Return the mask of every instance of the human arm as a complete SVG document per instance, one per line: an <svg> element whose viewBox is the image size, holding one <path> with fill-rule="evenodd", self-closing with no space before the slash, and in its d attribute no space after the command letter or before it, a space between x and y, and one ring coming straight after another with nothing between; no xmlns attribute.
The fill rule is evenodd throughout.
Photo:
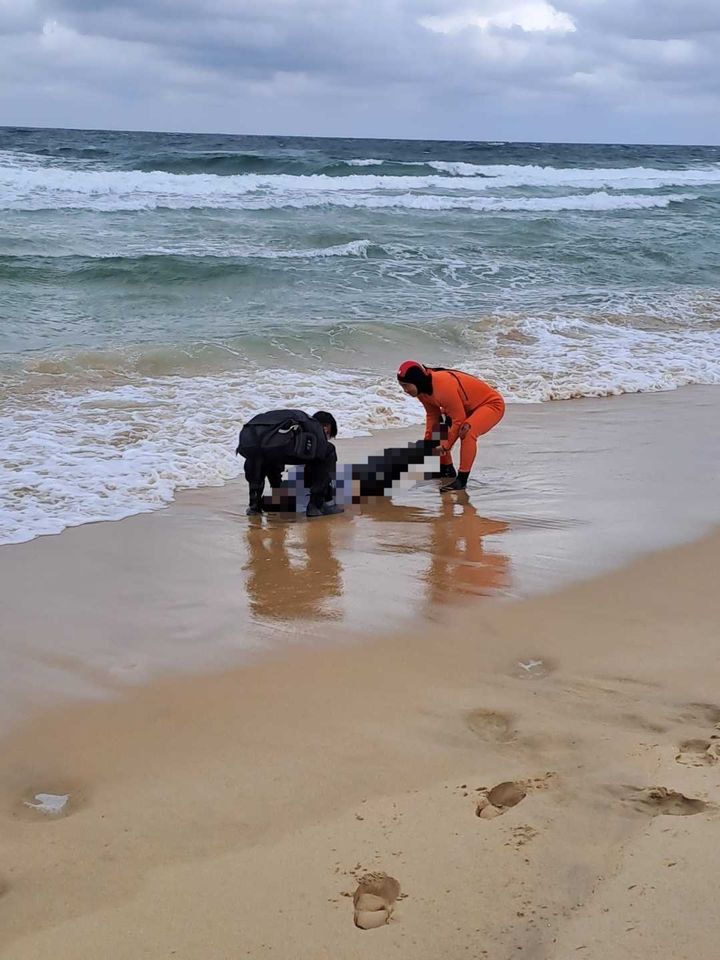
<svg viewBox="0 0 720 960"><path fill-rule="evenodd" d="M433 434L437 434L440 421L440 410L438 406L427 401L421 394L418 398L425 409L426 415L426 423L424 439L429 440L433 439Z"/></svg>

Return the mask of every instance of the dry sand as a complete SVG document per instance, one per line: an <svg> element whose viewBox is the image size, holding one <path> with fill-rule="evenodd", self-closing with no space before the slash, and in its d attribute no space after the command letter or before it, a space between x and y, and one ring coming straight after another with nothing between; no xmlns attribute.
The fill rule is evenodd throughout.
<svg viewBox="0 0 720 960"><path fill-rule="evenodd" d="M437 603L358 642L313 647L279 643L251 662L205 674L168 676L131 689L115 683L116 698L66 703L16 722L0 747L0 957L4 960L226 960L245 957L285 960L437 960L441 958L635 960L660 953L667 960L717 960L720 922L715 904L716 840L720 826L720 697L717 692L720 533L636 560L621 570L514 603ZM126 640L133 656L204 640L217 656L217 634L257 637L258 621L240 618L226 597L235 569L223 579L218 569L234 555L219 533L229 516L217 507L205 551L195 542L188 558L178 548L203 495L193 494L174 511L112 525L102 524L17 548L1 557L12 667L3 684L32 682L45 695L49 669L88 683L64 693L106 694L116 676L104 661ZM404 549L355 549L346 552L364 558L367 589L355 602L382 614ZM64 814L52 817L25 805L38 793L70 795ZM559 540L545 539L547 563L578 546L570 522ZM264 628L302 637L313 616L294 622L279 615ZM19 596L32 573L47 578L40 608ZM376 519L341 522L367 539ZM177 607L192 621L188 637L168 612ZM175 560L169 575L157 555L147 559L139 543ZM418 578L414 598L427 596L428 580ZM528 509L505 511L512 526ZM346 613L336 622L348 631L354 622ZM129 631L136 617L142 644ZM50 660L54 617L57 652ZM473 530L458 524L457 541ZM112 574L113 590L97 595ZM470 558L468 571L487 566Z"/></svg>

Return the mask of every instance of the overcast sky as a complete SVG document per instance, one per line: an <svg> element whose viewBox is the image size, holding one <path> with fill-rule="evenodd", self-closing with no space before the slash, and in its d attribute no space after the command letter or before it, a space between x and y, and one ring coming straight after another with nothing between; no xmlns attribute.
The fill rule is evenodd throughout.
<svg viewBox="0 0 720 960"><path fill-rule="evenodd" d="M240 133L469 139L684 143L720 143L720 0L437 0L31 0L0 0L0 124Z"/></svg>

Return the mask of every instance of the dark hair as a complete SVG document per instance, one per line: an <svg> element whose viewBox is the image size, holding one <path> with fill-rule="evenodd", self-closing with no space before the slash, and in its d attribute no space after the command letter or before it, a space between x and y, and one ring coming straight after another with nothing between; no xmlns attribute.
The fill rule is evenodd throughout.
<svg viewBox="0 0 720 960"><path fill-rule="evenodd" d="M432 377L429 371L437 368L423 368L418 365L413 365L408 368L402 376L398 373L398 382L413 384L418 390L418 392L427 395L432 395L433 390L432 383Z"/></svg>
<svg viewBox="0 0 720 960"><path fill-rule="evenodd" d="M325 426L326 425L330 427L330 437L334 439L337 435L338 429L336 421L331 413L324 411L319 411L314 414L312 418Z"/></svg>

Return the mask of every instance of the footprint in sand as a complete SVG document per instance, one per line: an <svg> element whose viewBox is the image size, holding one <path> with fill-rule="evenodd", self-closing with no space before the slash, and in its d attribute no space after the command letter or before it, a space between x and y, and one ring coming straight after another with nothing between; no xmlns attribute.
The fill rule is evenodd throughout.
<svg viewBox="0 0 720 960"><path fill-rule="evenodd" d="M365 930L379 927L388 923L393 913L395 904L400 894L400 884L396 879L381 872L367 874L360 879L356 890L353 896L354 910L354 922L357 927Z"/></svg>
<svg viewBox="0 0 720 960"><path fill-rule="evenodd" d="M557 776L554 772L549 771L544 776L515 781L504 781L489 789L484 787L477 788L479 795L475 811L477 816L483 819L490 819L501 815L521 802L529 792L537 792L552 788Z"/></svg>
<svg viewBox="0 0 720 960"><path fill-rule="evenodd" d="M633 788L633 793L624 799L632 804L636 810L654 815L662 815L685 816L698 814L707 810L709 806L706 802L695 798L689 798L678 792L662 787L652 787L643 789Z"/></svg>
<svg viewBox="0 0 720 960"><path fill-rule="evenodd" d="M512 719L509 715L484 709L477 709L466 715L466 723L470 730L482 739L491 742L503 743L512 741L517 737L512 725Z"/></svg>
<svg viewBox="0 0 720 960"><path fill-rule="evenodd" d="M715 764L720 758L720 739L690 739L680 744L675 758L678 763L691 766L705 766Z"/></svg>
<svg viewBox="0 0 720 960"><path fill-rule="evenodd" d="M711 703L692 703L687 705L677 719L680 721L714 725L720 730L720 707Z"/></svg>
<svg viewBox="0 0 720 960"><path fill-rule="evenodd" d="M476 815L483 819L490 819L501 815L521 802L527 794L527 785L521 782L505 781L488 790L483 790L478 800L476 808Z"/></svg>

